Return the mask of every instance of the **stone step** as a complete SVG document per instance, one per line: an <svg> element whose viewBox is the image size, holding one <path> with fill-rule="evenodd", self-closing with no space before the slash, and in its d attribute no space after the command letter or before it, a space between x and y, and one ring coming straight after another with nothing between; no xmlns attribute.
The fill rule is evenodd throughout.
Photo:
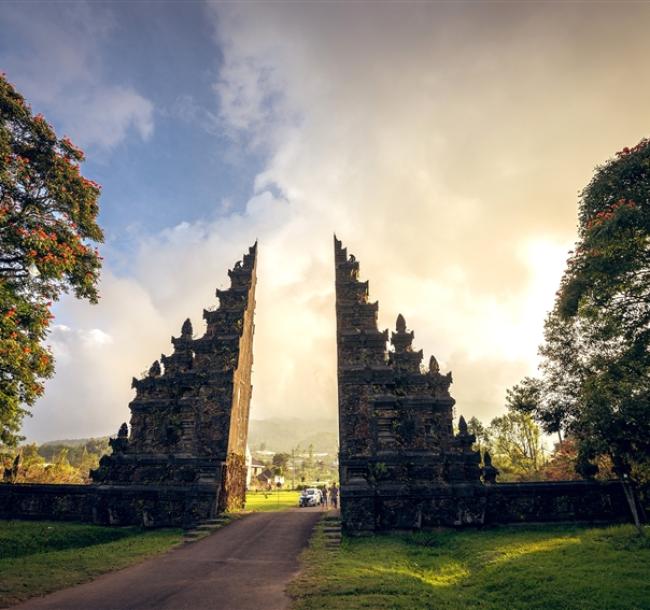
<svg viewBox="0 0 650 610"><path fill-rule="evenodd" d="M201 531L212 531L218 529L222 527L223 523L203 523L199 525L194 529Z"/></svg>
<svg viewBox="0 0 650 610"><path fill-rule="evenodd" d="M228 518L218 517L217 518L207 519L202 521L201 524L224 524L230 521L229 520Z"/></svg>
<svg viewBox="0 0 650 610"><path fill-rule="evenodd" d="M189 532L184 535L183 540L185 542L193 542L203 538L207 536L207 534L203 533L193 532Z"/></svg>
<svg viewBox="0 0 650 610"><path fill-rule="evenodd" d="M210 530L218 528L230 522L230 519L222 519L218 518L216 519L210 519L199 522L185 529L185 531L206 530Z"/></svg>
<svg viewBox="0 0 650 610"><path fill-rule="evenodd" d="M339 549L341 544L342 536L341 523L339 518L335 517L326 517L323 521L322 531L325 539L325 549L328 551L335 551Z"/></svg>

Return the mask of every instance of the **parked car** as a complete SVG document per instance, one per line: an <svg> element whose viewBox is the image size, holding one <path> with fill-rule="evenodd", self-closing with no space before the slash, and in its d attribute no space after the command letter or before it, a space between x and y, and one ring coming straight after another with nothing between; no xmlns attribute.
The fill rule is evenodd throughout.
<svg viewBox="0 0 650 610"><path fill-rule="evenodd" d="M322 493L320 489L316 488L308 488L303 490L299 499L299 506L302 507L313 506L317 506L321 504L322 497Z"/></svg>

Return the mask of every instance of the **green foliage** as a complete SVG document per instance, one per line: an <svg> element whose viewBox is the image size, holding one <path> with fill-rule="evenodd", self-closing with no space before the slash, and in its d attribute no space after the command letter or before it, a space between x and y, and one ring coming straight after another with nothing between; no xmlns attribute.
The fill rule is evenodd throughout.
<svg viewBox="0 0 650 610"><path fill-rule="evenodd" d="M90 483L89 473L91 469L97 468L101 457L109 452L108 437L93 439L85 439L83 443L49 443L39 446L34 444L8 449L0 453L0 466L7 468L11 467L17 455L21 457L14 482L21 483Z"/></svg>
<svg viewBox="0 0 650 610"><path fill-rule="evenodd" d="M554 310L546 319L544 331L544 343L540 347L542 379L537 380L539 389L538 404L534 414L537 421L541 422L546 433L558 433L560 439L570 433L570 425L577 415L586 370L588 347L583 339L584 324L577 320L566 320Z"/></svg>
<svg viewBox="0 0 650 610"><path fill-rule="evenodd" d="M504 481L512 481L537 480L543 478L542 469L545 463L541 438L541 431L539 426L528 411L517 411L514 401L515 392L510 392L507 411L503 416L494 418L487 427L474 416L468 422L468 432L476 436L475 449L483 452L488 451L492 459L492 463L499 471L499 480Z"/></svg>
<svg viewBox="0 0 650 610"><path fill-rule="evenodd" d="M0 521L0 606L15 604L22 600L90 580L103 573L125 567L150 556L161 552L180 542L181 534L180 530L164 529L149 531L134 527L103 527L84 524L53 522Z"/></svg>
<svg viewBox="0 0 650 610"><path fill-rule="evenodd" d="M487 446L493 461L494 466L500 470L502 480L512 479L527 480L539 478L539 472L544 462L541 441L540 429L529 414L510 410L505 415L494 418L491 422L486 435L489 440Z"/></svg>
<svg viewBox="0 0 650 610"><path fill-rule="evenodd" d="M476 438L476 450L480 451L486 448L489 443L489 439L487 430L481 421L476 417L472 417L467 423L469 434L473 434Z"/></svg>
<svg viewBox="0 0 650 610"><path fill-rule="evenodd" d="M576 526L520 527L391 535L344 539L339 549L327 548L321 525L303 559L303 572L290 586L290 593L294 599L294 610L359 610L365 608L375 610L460 610L479 608L486 610L621 610L650 608L650 546L647 539L635 536L632 526L588 529Z"/></svg>
<svg viewBox="0 0 650 610"><path fill-rule="evenodd" d="M622 325L622 331L630 338L643 334L650 319L650 256L647 245L650 228L650 140L643 140L632 149L625 148L612 159L597 169L593 178L581 195L579 215L580 224L579 233L580 238L561 287L558 302L559 313L565 318L577 315L601 317L599 313L602 308Z"/></svg>
<svg viewBox="0 0 650 610"><path fill-rule="evenodd" d="M71 446L61 443L49 443L38 446L38 453L48 462L54 462L62 451L66 450L68 460L72 466L83 471L89 468L96 468L98 461L102 456L110 453L110 449L107 437L89 439L81 444Z"/></svg>
<svg viewBox="0 0 650 610"><path fill-rule="evenodd" d="M540 389L538 380L530 377L525 377L520 383L507 390L506 397L506 403L509 410L527 414L531 414L535 412L540 400Z"/></svg>
<svg viewBox="0 0 650 610"><path fill-rule="evenodd" d="M291 454L282 452L273 455L272 462L273 466L278 470L274 473L279 475L283 474L291 458Z"/></svg>
<svg viewBox="0 0 650 610"><path fill-rule="evenodd" d="M650 141L642 140L636 147L624 149L597 170L590 183L581 194L579 239L561 283L554 308L546 323L544 344L539 348L542 356L542 378L534 382L540 390L533 413L547 432L556 431L571 435L577 443L577 469L583 476L594 476L603 460L611 465L618 476L625 477L647 471L650 465Z"/></svg>
<svg viewBox="0 0 650 610"><path fill-rule="evenodd" d="M52 301L71 289L77 297L96 302L98 297L96 286L101 265L99 253L90 243L103 241L102 233L97 224L99 185L81 175L79 166L84 154L66 138L60 139L41 115L34 116L23 98L1 74L0 79L0 444L16 445L20 424L27 410L43 392L43 381L54 372L51 354L42 344L52 317L50 310Z"/></svg>

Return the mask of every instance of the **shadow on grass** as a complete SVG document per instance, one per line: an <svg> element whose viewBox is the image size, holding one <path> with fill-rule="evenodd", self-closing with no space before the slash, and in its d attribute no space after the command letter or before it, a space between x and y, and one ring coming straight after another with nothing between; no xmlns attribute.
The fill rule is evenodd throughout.
<svg viewBox="0 0 650 610"><path fill-rule="evenodd" d="M2 521L0 525L0 555L3 559L16 558L31 555L35 553L45 553L68 549L81 548L114 541L131 536L142 530L136 527L104 527L93 525L72 524L63 522Z"/></svg>
<svg viewBox="0 0 650 610"><path fill-rule="evenodd" d="M69 522L0 521L0 607L6 607L37 595L41 595L90 580L98 575L127 566L164 551L179 543L181 539L181 531L176 529L143 530L136 527L112 528Z"/></svg>
<svg viewBox="0 0 650 610"><path fill-rule="evenodd" d="M650 609L650 543L638 538L631 527L589 528L552 526L541 528L500 528L492 530L375 536L367 539L346 539L338 552L327 552L316 534L312 548L305 555L306 569L291 589L298 609L317 608L340 609L372 608L376 610L484 608L493 610L514 609Z"/></svg>

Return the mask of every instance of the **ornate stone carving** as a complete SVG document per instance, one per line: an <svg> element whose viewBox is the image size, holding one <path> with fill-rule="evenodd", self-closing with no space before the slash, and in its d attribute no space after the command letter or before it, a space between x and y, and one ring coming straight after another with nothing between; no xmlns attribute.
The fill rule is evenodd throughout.
<svg viewBox="0 0 650 610"><path fill-rule="evenodd" d="M461 415L459 419L459 434L464 436L468 435L468 427L465 418Z"/></svg>
<svg viewBox="0 0 650 610"><path fill-rule="evenodd" d="M399 314L390 341L393 350L386 350L387 331L381 332L377 327L377 304L368 304L368 283L358 281L359 264L335 236L336 303L340 448L340 475L342 486L342 515L344 527L349 531L375 529L384 517L374 499L388 493L395 505L411 505L418 498L449 483L480 483L479 454L472 450L473 436L468 434L466 422L461 418L458 437L453 435L452 418L454 401L448 390L452 381L451 374L442 375L435 357L430 358L428 372L421 371L423 351L413 351L414 332L408 330L404 316Z"/></svg>
<svg viewBox="0 0 650 610"><path fill-rule="evenodd" d="M193 334L193 330L192 325L190 318L187 318L182 326L181 333L181 339L192 339Z"/></svg>
<svg viewBox="0 0 650 610"><path fill-rule="evenodd" d="M491 457L488 451L483 452L483 466L481 470L482 474L482 479L485 484L496 484L496 478L499 474L499 470L493 466Z"/></svg>
<svg viewBox="0 0 650 610"><path fill-rule="evenodd" d="M154 377L159 377L161 374L161 368L160 364L158 360L156 360L151 366L148 372L149 377L156 378Z"/></svg>
<svg viewBox="0 0 650 610"><path fill-rule="evenodd" d="M255 300L257 244L228 272L231 284L227 290L217 290L220 302L218 309L203 311L207 326L204 336L194 339L192 323L189 318L182 325L180 338L172 338L174 353L154 362L143 379L133 379L136 396L129 406L132 412L130 440L126 423L120 429L117 438L110 440L114 455L102 458L99 468L91 474L98 483L183 486L200 484L212 488L220 509L242 507L244 500L245 470L241 466L245 458L251 391L252 344Z"/></svg>

